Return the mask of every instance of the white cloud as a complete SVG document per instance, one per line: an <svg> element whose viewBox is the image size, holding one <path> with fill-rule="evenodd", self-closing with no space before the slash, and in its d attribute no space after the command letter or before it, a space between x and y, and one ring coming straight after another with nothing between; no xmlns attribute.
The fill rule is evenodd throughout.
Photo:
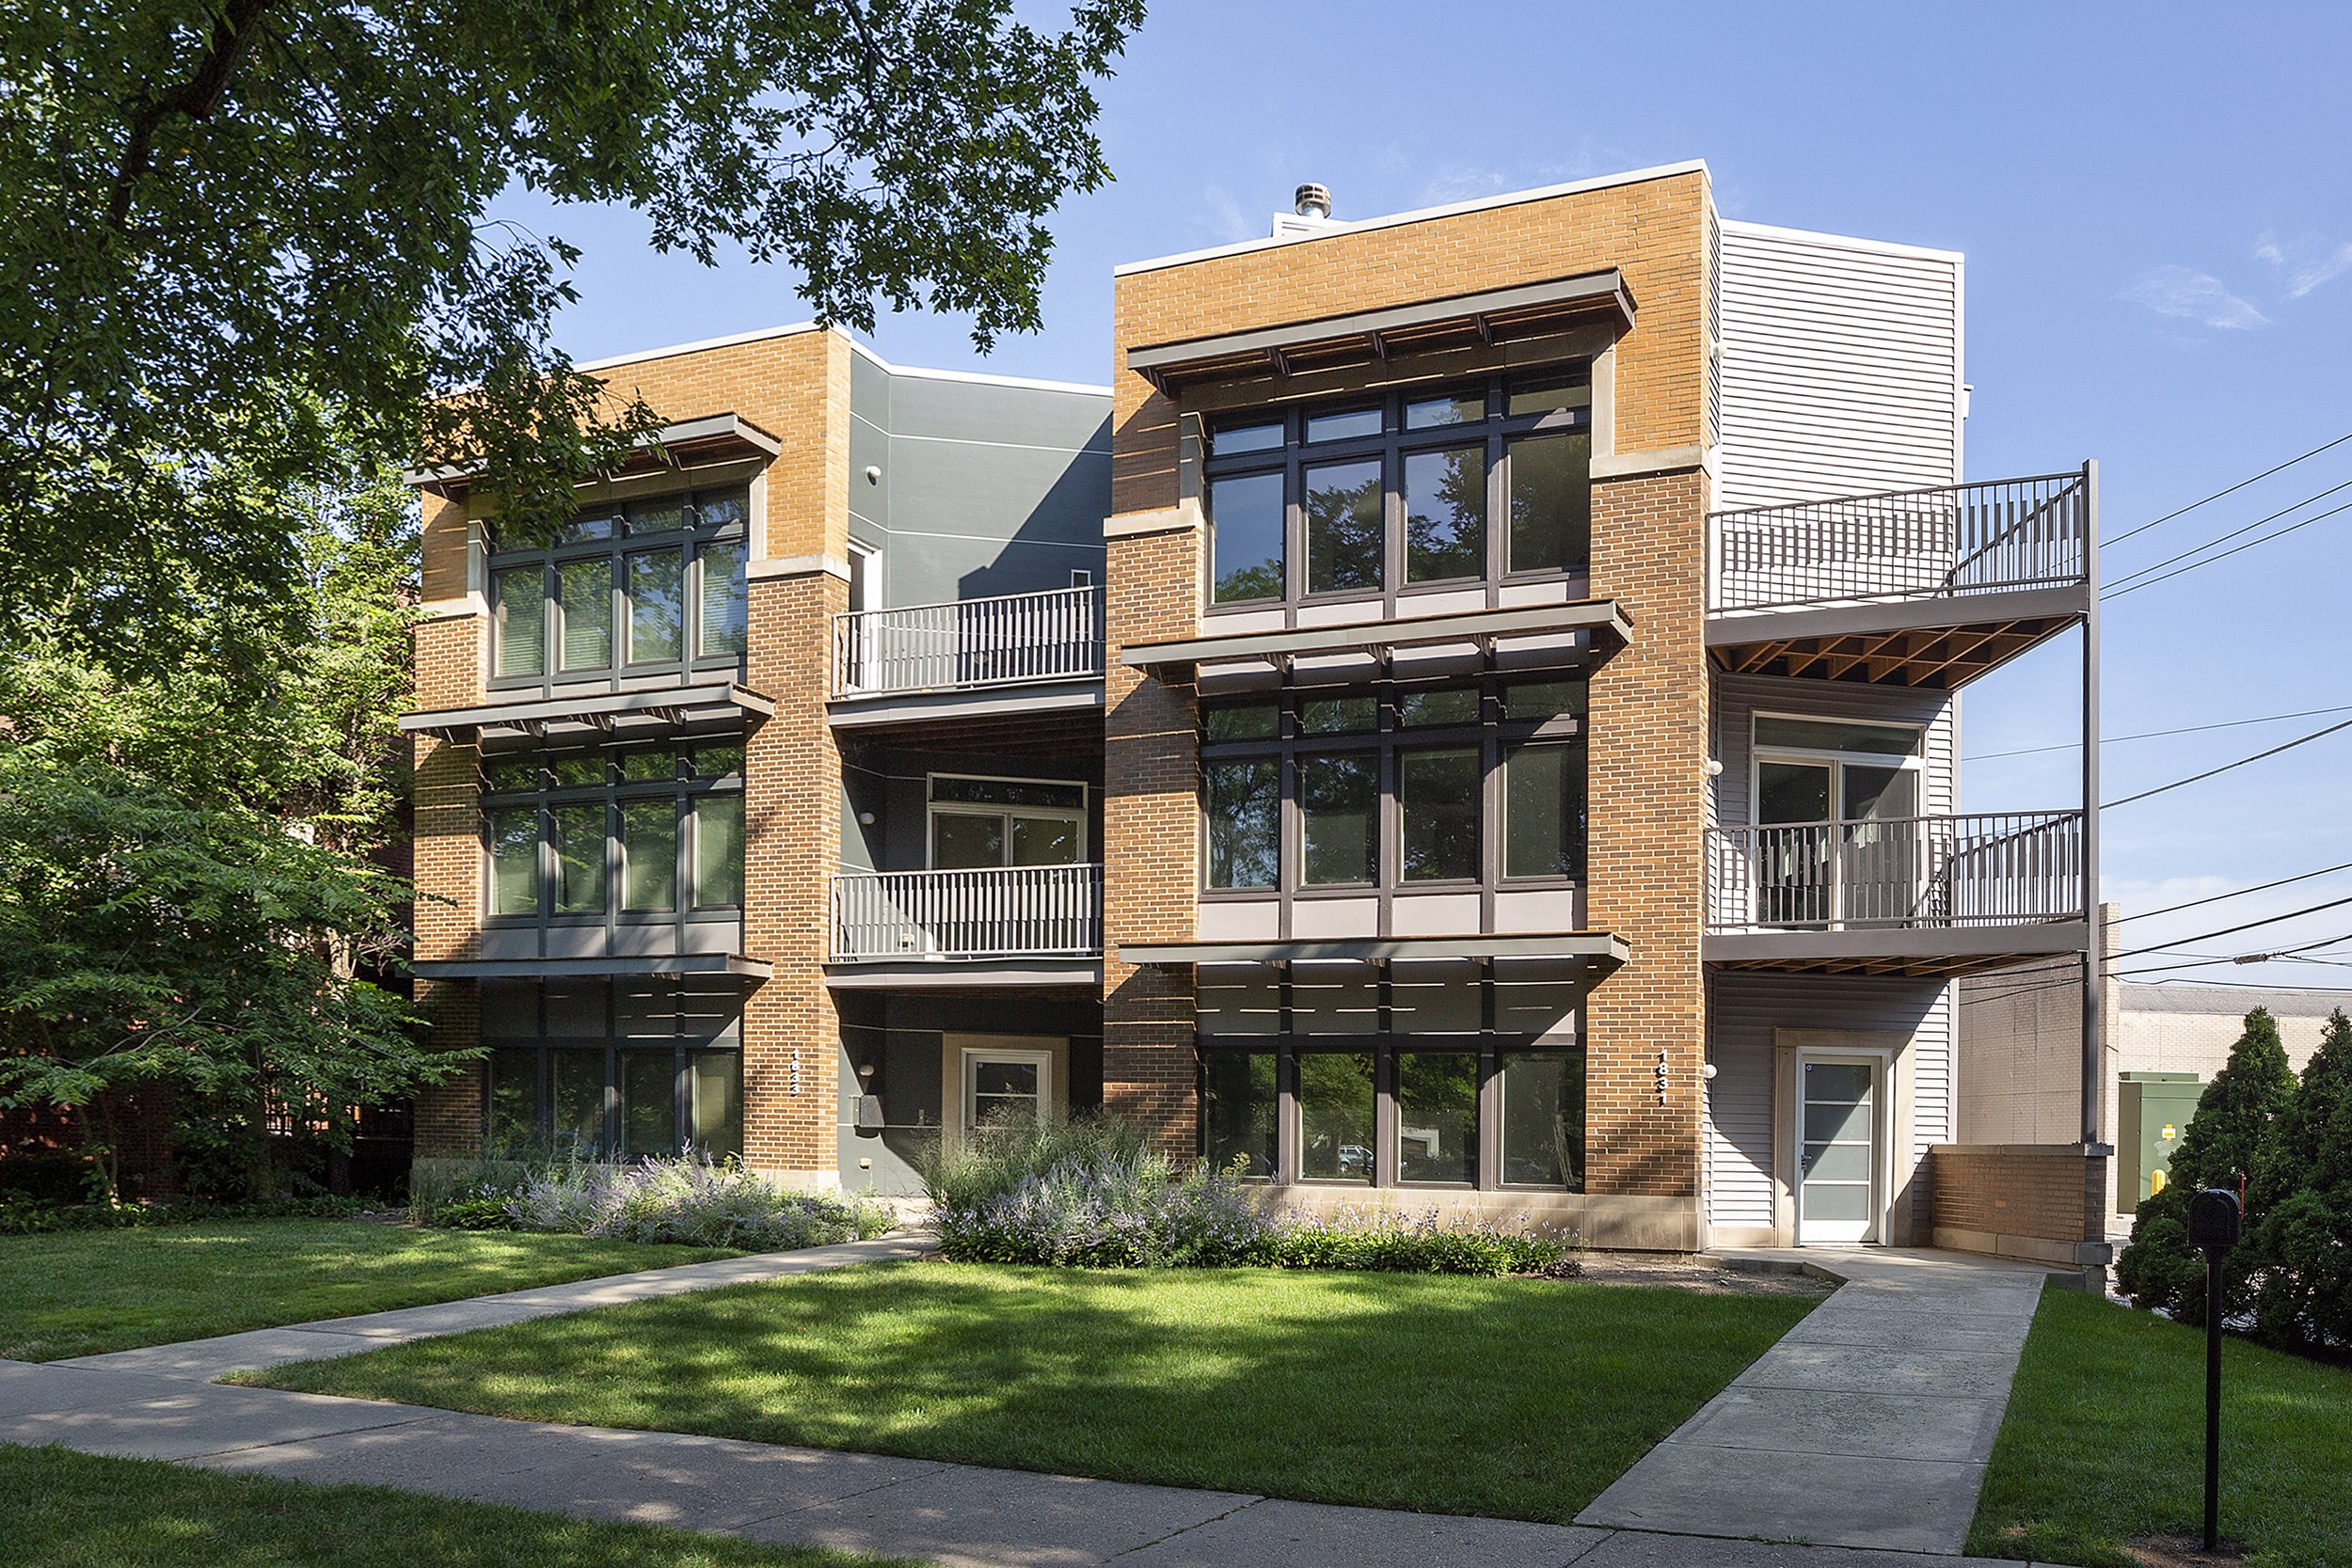
<svg viewBox="0 0 2352 1568"><path fill-rule="evenodd" d="M2255 257L2279 270L2286 295L2291 298L2302 298L2352 269L2352 242L2336 244L2309 233L2283 241L2273 235L2265 235L2254 250Z"/></svg>
<svg viewBox="0 0 2352 1568"><path fill-rule="evenodd" d="M2247 330L2267 325L2269 319L2211 275L2183 266L2167 264L2145 271L2122 290L2119 297L2140 305L2161 317L2191 321L2210 329Z"/></svg>
<svg viewBox="0 0 2352 1568"><path fill-rule="evenodd" d="M1248 217L1232 193L1220 186L1209 186L1203 192L1203 211L1197 222L1197 229L1214 243L1236 242L1261 236L1263 225Z"/></svg>

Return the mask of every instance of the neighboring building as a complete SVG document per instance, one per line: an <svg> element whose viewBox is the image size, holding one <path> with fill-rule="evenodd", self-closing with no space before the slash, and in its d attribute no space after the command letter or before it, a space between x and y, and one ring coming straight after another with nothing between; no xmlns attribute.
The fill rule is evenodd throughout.
<svg viewBox="0 0 2352 1568"><path fill-rule="evenodd" d="M2086 721L2096 715L2091 471L1963 485L1962 259L1951 253L1720 221L1695 163L1359 223L1284 215L1271 238L1119 268L1113 386L1080 388L892 368L839 332L794 327L591 367L672 420L655 461L584 492L580 520L552 548L515 547L456 474L428 480L418 829L421 994L444 1040L492 1046L487 1069L421 1107L422 1155L548 1141L628 1153L695 1143L793 1180L906 1190L921 1149L981 1118L1104 1106L1306 1200L1433 1205L1574 1227L1596 1244L1945 1240L2087 1259L2105 1150L2070 1132L2035 1150L1955 1148L1954 977L2053 958L2086 964L2096 825L2078 811L1960 816L1957 691L1971 679L2078 626Z"/></svg>

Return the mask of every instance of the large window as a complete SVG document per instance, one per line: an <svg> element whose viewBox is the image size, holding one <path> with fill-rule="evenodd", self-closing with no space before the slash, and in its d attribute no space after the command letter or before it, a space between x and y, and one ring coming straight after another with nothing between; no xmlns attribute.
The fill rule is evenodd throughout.
<svg viewBox="0 0 2352 1568"><path fill-rule="evenodd" d="M1487 881L1574 879L1582 874L1586 815L1583 679L1568 675L1496 676L1472 684L1327 691L1301 689L1269 696L1215 701L1205 707L1202 742L1203 887L1213 892L1299 891L1374 887L1431 888Z"/></svg>
<svg viewBox="0 0 2352 1568"><path fill-rule="evenodd" d="M488 866L487 909L492 917L569 921L673 919L682 911L739 909L743 886L743 748L739 740L692 745L554 752L494 753L484 760L483 800Z"/></svg>
<svg viewBox="0 0 2352 1568"><path fill-rule="evenodd" d="M491 674L495 685L650 674L739 662L745 650L745 541L747 497L740 489L631 503L576 517L547 540L501 538L489 560L493 626Z"/></svg>
<svg viewBox="0 0 2352 1568"><path fill-rule="evenodd" d="M929 779L930 865L933 870L1079 864L1087 859L1087 787L1083 783L941 774Z"/></svg>
<svg viewBox="0 0 2352 1568"><path fill-rule="evenodd" d="M1374 596L1502 578L1581 572L1589 562L1590 386L1587 367L1576 365L1329 405L1228 415L1213 423L1206 467L1214 606L1238 606L1293 598Z"/></svg>
<svg viewBox="0 0 2352 1568"><path fill-rule="evenodd" d="M712 1155L739 1154L741 1144L740 990L731 982L644 978L615 981L488 981L482 988L482 1033L488 1053L485 1075L485 1152L495 1156L628 1159L689 1148Z"/></svg>

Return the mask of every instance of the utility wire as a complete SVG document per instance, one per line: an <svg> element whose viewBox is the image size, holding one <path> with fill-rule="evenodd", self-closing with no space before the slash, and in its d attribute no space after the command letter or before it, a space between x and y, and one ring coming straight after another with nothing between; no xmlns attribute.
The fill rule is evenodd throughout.
<svg viewBox="0 0 2352 1568"><path fill-rule="evenodd" d="M2340 864L2265 883L2214 895L2174 905L2118 917L2118 924L2173 912L2253 893L2271 889L2352 868L2352 861Z"/></svg>
<svg viewBox="0 0 2352 1568"><path fill-rule="evenodd" d="M2352 510L2351 501L2252 540L2249 540L2218 554L2176 568L2161 577L2148 578L2101 594L2102 602L2120 597L2147 587L2151 587L2264 544L2268 543L2316 522Z"/></svg>
<svg viewBox="0 0 2352 1568"><path fill-rule="evenodd" d="M2114 800L2103 802L2102 809L2112 809L2167 792L2269 757L2343 730L2352 727L2352 720L2347 720L2258 753Z"/></svg>
<svg viewBox="0 0 2352 1568"><path fill-rule="evenodd" d="M2310 717L2352 712L2352 705L2339 706L2158 731L2103 737L2100 744L2104 746L2148 738L2163 737ZM1972 753L1962 758L1964 763L2080 749L2080 740L1991 753Z"/></svg>
<svg viewBox="0 0 2352 1568"><path fill-rule="evenodd" d="M2202 958L2192 961L2148 966L2140 970L2118 972L2119 977L2134 974L2149 974L2182 969L2208 967L2224 964L2255 963L2282 959L2352 940L2352 932L2339 936L2304 943L2293 947L2253 955ZM2272 922L2258 922L2252 924L2267 924ZM2145 952L2155 949L2141 949Z"/></svg>
<svg viewBox="0 0 2352 1568"><path fill-rule="evenodd" d="M2230 532L2111 580L2106 586L2115 588L2137 578L2145 577L2286 516L2318 500L2352 487L2352 480L2348 480L2289 505Z"/></svg>
<svg viewBox="0 0 2352 1568"><path fill-rule="evenodd" d="M2303 915L2352 904L2352 895L2308 907L2179 940L2124 950L2109 955L2110 959L2120 959L2154 952L2177 949L2185 945L2278 923ZM2233 961L2228 958L2217 961Z"/></svg>
<svg viewBox="0 0 2352 1568"><path fill-rule="evenodd" d="M2352 433L2348 433L2252 477L2220 490L2102 543L2102 548L2109 547L2249 486L2311 458L2352 440Z"/></svg>

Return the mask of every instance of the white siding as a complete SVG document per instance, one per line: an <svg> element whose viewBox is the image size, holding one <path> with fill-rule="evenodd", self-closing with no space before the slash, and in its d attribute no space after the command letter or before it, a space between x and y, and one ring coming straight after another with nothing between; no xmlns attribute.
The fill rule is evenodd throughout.
<svg viewBox="0 0 2352 1568"><path fill-rule="evenodd" d="M1963 261L1959 255L1726 221L1721 226L1719 509L1959 483L1962 452Z"/></svg>

